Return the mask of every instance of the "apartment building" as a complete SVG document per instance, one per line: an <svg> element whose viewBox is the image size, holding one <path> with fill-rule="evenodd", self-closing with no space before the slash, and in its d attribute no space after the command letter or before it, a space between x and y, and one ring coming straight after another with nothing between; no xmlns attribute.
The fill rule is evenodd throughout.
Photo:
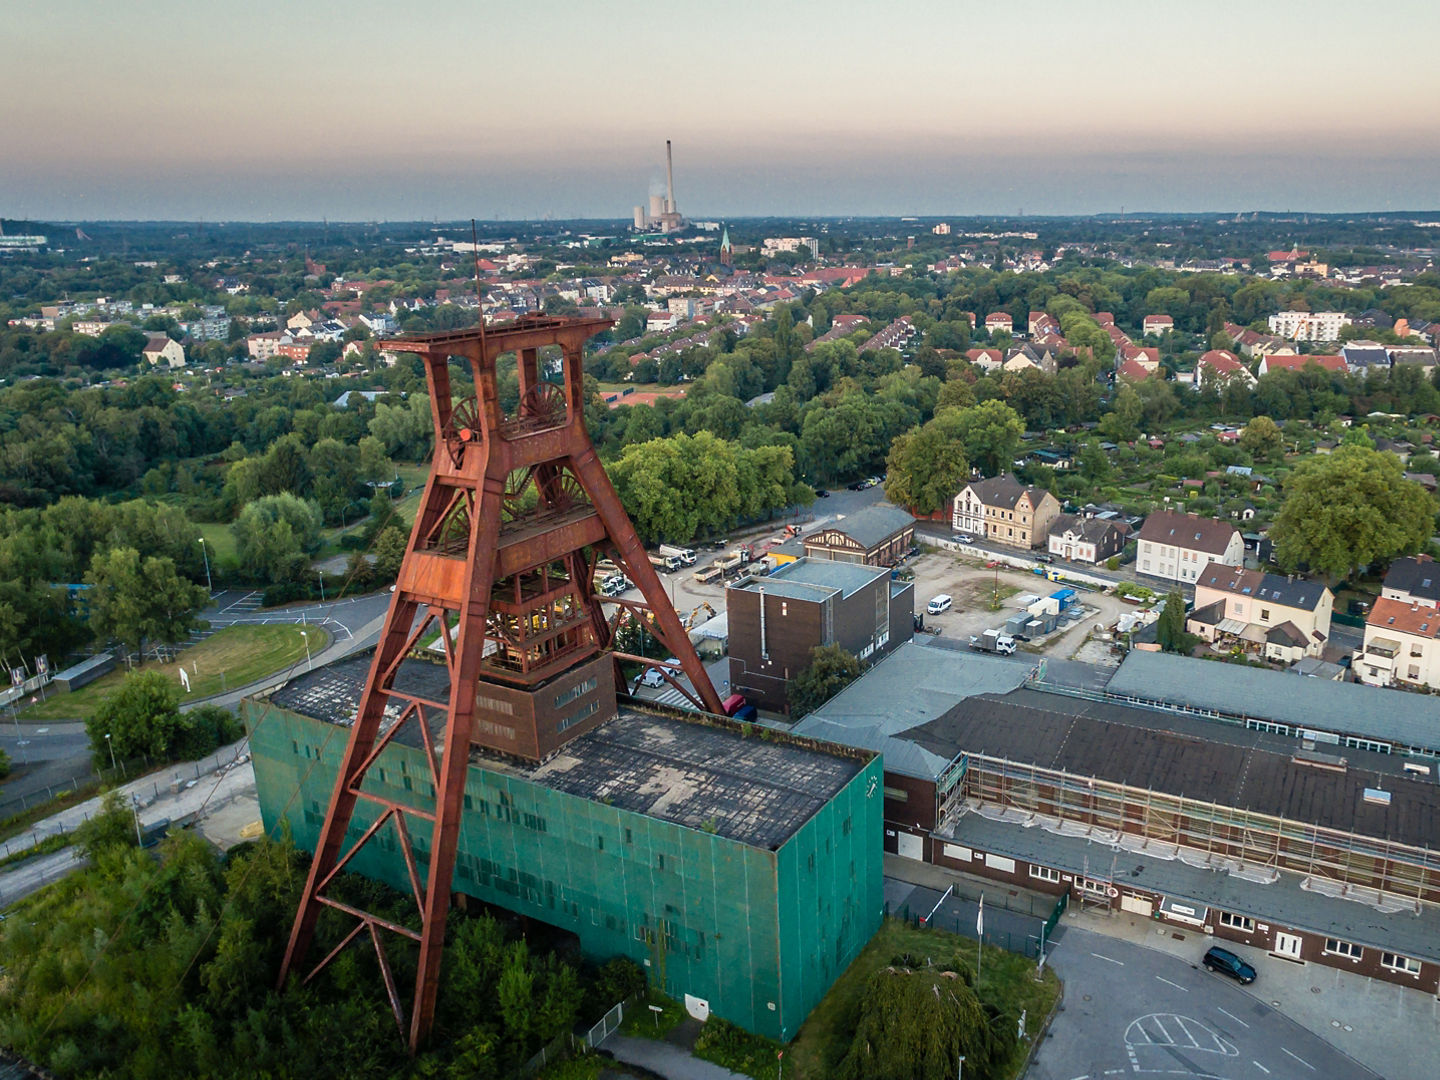
<svg viewBox="0 0 1440 1080"><path fill-rule="evenodd" d="M1025 486L1008 474L970 483L952 500L952 526L958 532L1017 548L1030 549L1047 545L1051 526L1062 511L1058 500L1045 489Z"/></svg>
<svg viewBox="0 0 1440 1080"><path fill-rule="evenodd" d="M1243 565L1244 549L1241 533L1227 522L1181 513L1163 511L1149 515L1138 534L1136 569L1142 574L1184 584L1194 583L1209 563L1216 562L1232 567Z"/></svg>
<svg viewBox="0 0 1440 1080"><path fill-rule="evenodd" d="M1267 324L1272 334L1294 341L1327 342L1339 340L1341 328L1352 323L1351 317L1341 312L1310 312L1284 311L1268 317Z"/></svg>

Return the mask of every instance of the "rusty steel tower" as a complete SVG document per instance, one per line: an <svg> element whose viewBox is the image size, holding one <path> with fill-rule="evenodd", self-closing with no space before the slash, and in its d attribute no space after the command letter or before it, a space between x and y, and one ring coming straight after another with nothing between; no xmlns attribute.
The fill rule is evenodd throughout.
<svg viewBox="0 0 1440 1080"><path fill-rule="evenodd" d="M655 662L614 648L616 629L625 622L640 626L676 655L695 692L672 680L669 667L657 668L699 708L721 713L718 697L597 456L584 425L582 353L585 340L612 325L605 319L525 317L510 325L404 337L384 343L388 349L419 354L425 365L434 423L435 448L429 478L336 781L281 969L281 985L293 972L311 980L348 945L365 934L375 949L390 1005L413 1050L427 1038L433 1018L467 771L472 747L528 761L541 761L565 743L615 716L620 659ZM405 861L418 912L418 928L394 922L331 897L329 886L359 850L386 833ZM430 766L434 809L395 801L362 784L383 750L408 725L417 734ZM431 637L439 637L448 671L448 701L428 700L396 683L403 659ZM409 1019L384 946L386 933L419 943L417 974ZM595 565L603 555L617 561L647 601L601 600L594 589ZM332 950L308 971L302 969L321 911L328 908L353 925ZM597 690L597 707L578 721L573 711L562 718L553 683L577 678ZM497 362L516 366L520 403L512 416L501 411ZM370 802L379 815L361 834L346 838L358 800ZM542 378L540 350L558 345L562 361L560 382ZM457 399L452 385L452 363L469 373L475 393ZM418 860L412 830L429 840Z"/></svg>

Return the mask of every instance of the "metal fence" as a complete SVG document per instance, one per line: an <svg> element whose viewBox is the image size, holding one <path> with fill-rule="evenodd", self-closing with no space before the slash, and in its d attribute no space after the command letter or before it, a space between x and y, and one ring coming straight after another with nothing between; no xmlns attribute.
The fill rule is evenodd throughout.
<svg viewBox="0 0 1440 1080"><path fill-rule="evenodd" d="M1047 946L1069 900L1068 894L1061 894L1058 899L1045 895L1024 893L1013 895L992 891L984 893L984 903L990 925L984 929L983 940L985 944L1023 955L1031 959L1038 959L1043 947ZM885 914L902 919L914 928L943 930L976 939L975 920L967 916L957 916L952 924L948 918L942 919L935 913L914 910L908 902L892 912L887 901ZM950 895L961 900L978 901L983 891L970 882L957 881ZM1024 918L996 919L995 914L1002 911ZM1026 924L1031 917L1038 921Z"/></svg>
<svg viewBox="0 0 1440 1080"><path fill-rule="evenodd" d="M577 1053L585 1053L598 1048L608 1037L620 1028L627 1010L632 1009L643 999L643 995L637 995L619 1002L607 1011L605 1015L582 1035L566 1031L544 1047L521 1067L521 1074L528 1076L540 1070L550 1063Z"/></svg>

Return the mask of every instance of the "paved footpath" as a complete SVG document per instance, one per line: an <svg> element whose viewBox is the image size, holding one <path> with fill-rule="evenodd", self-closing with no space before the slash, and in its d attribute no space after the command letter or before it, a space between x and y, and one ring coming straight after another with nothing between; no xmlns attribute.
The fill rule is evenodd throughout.
<svg viewBox="0 0 1440 1080"><path fill-rule="evenodd" d="M714 1064L695 1057L683 1048L664 1041L622 1035L617 1032L609 1036L601 1045L602 1050L609 1052L619 1061L644 1068L670 1080L749 1080L747 1078Z"/></svg>

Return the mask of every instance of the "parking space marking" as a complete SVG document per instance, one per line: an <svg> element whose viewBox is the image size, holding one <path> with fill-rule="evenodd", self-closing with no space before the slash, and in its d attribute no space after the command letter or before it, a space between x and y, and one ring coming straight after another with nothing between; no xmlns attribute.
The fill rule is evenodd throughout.
<svg viewBox="0 0 1440 1080"><path fill-rule="evenodd" d="M1099 959L1105 960L1113 964L1120 966L1125 966L1123 961L1116 960L1112 958L1096 953L1092 952L1091 955Z"/></svg>
<svg viewBox="0 0 1440 1080"><path fill-rule="evenodd" d="M1157 975L1155 978L1164 983L1184 992L1188 992L1188 989L1176 983Z"/></svg>
<svg viewBox="0 0 1440 1080"><path fill-rule="evenodd" d="M1315 1067L1284 1047L1281 1047L1282 1052L1289 1056L1312 1071L1315 1071Z"/></svg>
<svg viewBox="0 0 1440 1080"><path fill-rule="evenodd" d="M1229 1019L1242 1026L1248 1029L1250 1025L1222 1008L1217 1007L1217 1011L1228 1017Z"/></svg>
<svg viewBox="0 0 1440 1080"><path fill-rule="evenodd" d="M1264 1074L1269 1075L1271 1072L1257 1061L1252 1061L1252 1064Z"/></svg>

